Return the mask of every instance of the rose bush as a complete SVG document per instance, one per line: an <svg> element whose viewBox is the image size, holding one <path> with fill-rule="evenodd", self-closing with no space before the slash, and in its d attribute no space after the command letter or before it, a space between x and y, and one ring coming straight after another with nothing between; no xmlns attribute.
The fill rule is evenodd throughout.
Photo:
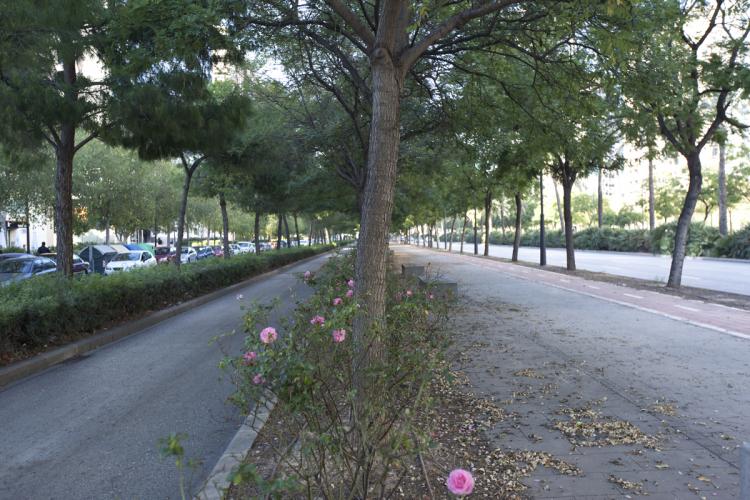
<svg viewBox="0 0 750 500"><path fill-rule="evenodd" d="M303 281L314 288L313 296L299 307L292 318L279 327L273 342L265 342L262 332L268 329L269 307L257 305L248 309L245 320L245 354L223 361L237 383L237 390L231 399L247 411L253 411L269 400L276 401L276 411L283 411L292 423L284 427L296 439L296 445L278 451L272 477L259 478L258 474L249 474L244 480L257 482L283 481L287 496L293 493L312 498L365 498L374 494L385 496L396 489L408 466L430 442L429 432L414 423L416 411L430 404L426 388L443 356L446 343L444 325L447 314L447 303L430 298L431 292L416 293L417 283L389 274L387 312L382 331L370 332L370 339L383 347L384 352L370 364L366 373L356 373L354 339L349 335L355 315L359 312L354 291L357 284L352 280L354 256L351 252L331 258L319 272L301 275ZM367 387L367 399L360 396L363 385ZM396 300L397 295L408 296L408 300Z"/></svg>

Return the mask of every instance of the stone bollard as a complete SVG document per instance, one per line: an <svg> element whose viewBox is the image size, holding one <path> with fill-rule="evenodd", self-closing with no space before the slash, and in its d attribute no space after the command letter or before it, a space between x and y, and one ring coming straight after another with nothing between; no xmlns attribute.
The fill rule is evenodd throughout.
<svg viewBox="0 0 750 500"><path fill-rule="evenodd" d="M740 500L750 500L750 442L743 442L740 450Z"/></svg>

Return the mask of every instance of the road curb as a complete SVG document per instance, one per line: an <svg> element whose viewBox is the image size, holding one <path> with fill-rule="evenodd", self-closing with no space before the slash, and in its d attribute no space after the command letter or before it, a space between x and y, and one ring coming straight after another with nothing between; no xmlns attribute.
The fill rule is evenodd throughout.
<svg viewBox="0 0 750 500"><path fill-rule="evenodd" d="M217 462L200 490L195 496L195 500L223 500L225 491L230 487L230 475L245 459L255 440L262 429L276 404L276 400L273 398L262 403L259 410L252 413L247 417Z"/></svg>
<svg viewBox="0 0 750 500"><path fill-rule="evenodd" d="M11 384L36 374L72 358L76 357L127 337L198 306L205 304L241 289L257 281L283 272L287 269L330 253L334 250L332 250L301 259L227 287L206 294L176 305L151 313L144 317L113 327L67 345L38 355L26 360L0 368L0 390L7 388Z"/></svg>

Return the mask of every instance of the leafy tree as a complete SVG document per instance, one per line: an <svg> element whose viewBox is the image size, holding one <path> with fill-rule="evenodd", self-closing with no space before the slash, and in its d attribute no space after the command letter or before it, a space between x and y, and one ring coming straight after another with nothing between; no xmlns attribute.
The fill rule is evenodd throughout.
<svg viewBox="0 0 750 500"><path fill-rule="evenodd" d="M678 220L667 287L680 287L690 222L699 199L703 181L700 153L723 126L742 128L747 127L731 116L733 108L746 92L748 71L747 40L750 31L749 2L745 0L706 2L673 2L665 0L639 4L632 9L632 16L626 23L632 51L626 62L617 57L619 83L630 97L628 102L636 114L632 119L650 129L657 123L661 135L671 148L686 159L688 170L688 187ZM633 130L636 136L641 128L636 126Z"/></svg>
<svg viewBox="0 0 750 500"><path fill-rule="evenodd" d="M655 198L655 211L666 223L668 219L679 215L681 203L683 196L684 188L678 179L670 177L665 184L656 189Z"/></svg>

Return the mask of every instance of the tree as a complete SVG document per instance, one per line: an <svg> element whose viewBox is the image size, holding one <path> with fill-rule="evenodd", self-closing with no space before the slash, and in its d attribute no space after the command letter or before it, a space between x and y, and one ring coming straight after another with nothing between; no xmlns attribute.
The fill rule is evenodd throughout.
<svg viewBox="0 0 750 500"><path fill-rule="evenodd" d="M684 188L678 179L670 177L665 184L656 189L655 198L655 211L666 223L668 219L679 215L680 211L681 201L683 198Z"/></svg>
<svg viewBox="0 0 750 500"><path fill-rule="evenodd" d="M630 97L629 102L638 116L634 120L652 127L655 122L663 139L686 160L688 169L688 186L678 220L671 266L667 286L676 288L680 287L690 222L701 192L703 178L700 153L724 124L735 129L747 127L730 115L746 90L748 66L746 41L750 32L750 3L746 0L712 2L693 2L677 3L666 1L639 4L633 11L633 19L629 20L627 29L631 39L632 54L625 63L618 59L620 83Z"/></svg>

